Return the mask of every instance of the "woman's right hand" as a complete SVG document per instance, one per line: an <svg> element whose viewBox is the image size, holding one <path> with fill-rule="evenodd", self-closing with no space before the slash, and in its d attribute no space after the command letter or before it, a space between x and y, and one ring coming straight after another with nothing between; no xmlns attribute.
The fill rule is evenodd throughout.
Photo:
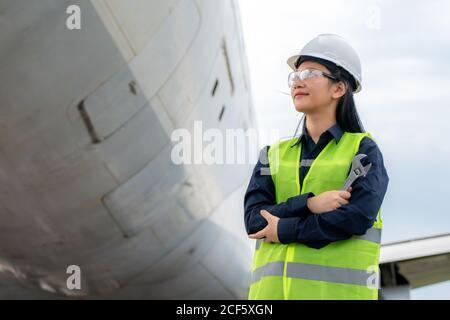
<svg viewBox="0 0 450 320"><path fill-rule="evenodd" d="M351 192L352 188L350 187L347 191L333 190L324 192L317 196L312 197L307 200L307 205L310 211L316 214L320 214L325 212L332 211L337 209L343 205L348 204L351 196Z"/></svg>

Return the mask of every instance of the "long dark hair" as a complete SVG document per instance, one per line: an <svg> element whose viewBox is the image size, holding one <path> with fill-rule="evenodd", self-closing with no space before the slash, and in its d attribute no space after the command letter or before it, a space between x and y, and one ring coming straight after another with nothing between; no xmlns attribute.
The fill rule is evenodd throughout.
<svg viewBox="0 0 450 320"><path fill-rule="evenodd" d="M323 59L307 56L301 56L297 61L295 65L296 69L303 62L308 60L317 62L326 67L337 80L329 79L336 82L343 81L346 85L346 93L342 96L338 102L336 112L336 121L343 130L347 132L358 133L363 133L365 131L357 111L353 96L353 92L356 88L356 83L354 79L347 71L333 63Z"/></svg>

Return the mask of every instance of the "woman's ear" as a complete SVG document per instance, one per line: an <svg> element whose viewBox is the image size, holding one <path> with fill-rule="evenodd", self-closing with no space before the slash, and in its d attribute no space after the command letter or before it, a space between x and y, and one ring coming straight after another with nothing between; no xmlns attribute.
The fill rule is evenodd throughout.
<svg viewBox="0 0 450 320"><path fill-rule="evenodd" d="M334 99L338 99L342 97L345 94L348 87L347 83L343 81L339 81L334 87L334 92L333 90L332 96Z"/></svg>

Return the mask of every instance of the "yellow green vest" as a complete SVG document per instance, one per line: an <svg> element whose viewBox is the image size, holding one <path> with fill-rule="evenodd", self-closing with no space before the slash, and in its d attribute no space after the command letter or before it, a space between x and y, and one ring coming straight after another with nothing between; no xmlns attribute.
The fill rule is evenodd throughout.
<svg viewBox="0 0 450 320"><path fill-rule="evenodd" d="M379 273L378 266L382 223L379 210L375 223L364 235L354 236L350 239L333 242L320 249L311 248L301 243L280 244L257 240L252 268L252 277L249 293L249 299L374 299L378 299ZM288 198L301 194L312 192L316 195L332 190L339 190L348 176L352 161L359 148L360 142L364 137L374 138L368 133L353 133L345 132L337 145L333 138L313 162L305 178L301 190L299 180L299 169L301 150L301 143L291 148L297 138L279 141L271 146L268 153L270 170L275 187L277 203L285 202Z"/></svg>

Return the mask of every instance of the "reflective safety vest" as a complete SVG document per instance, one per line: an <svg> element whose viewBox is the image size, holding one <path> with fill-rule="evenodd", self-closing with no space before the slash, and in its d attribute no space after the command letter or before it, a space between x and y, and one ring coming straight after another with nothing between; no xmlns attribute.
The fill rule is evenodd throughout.
<svg viewBox="0 0 450 320"><path fill-rule="evenodd" d="M249 293L249 299L334 299L377 299L379 284L379 258L382 222L379 209L375 224L363 235L354 236L348 239L333 242L320 249L311 248L301 243L282 244L257 240L252 268L252 277ZM288 198L301 194L312 192L316 195L332 190L340 190L350 171L352 161L359 148L360 142L364 137L374 138L368 133L353 133L345 132L338 144L333 138L313 162L300 189L299 176L299 169L301 150L301 143L291 148L291 146L298 138L279 141L271 146L268 153L269 165L276 192L276 203L285 202Z"/></svg>

